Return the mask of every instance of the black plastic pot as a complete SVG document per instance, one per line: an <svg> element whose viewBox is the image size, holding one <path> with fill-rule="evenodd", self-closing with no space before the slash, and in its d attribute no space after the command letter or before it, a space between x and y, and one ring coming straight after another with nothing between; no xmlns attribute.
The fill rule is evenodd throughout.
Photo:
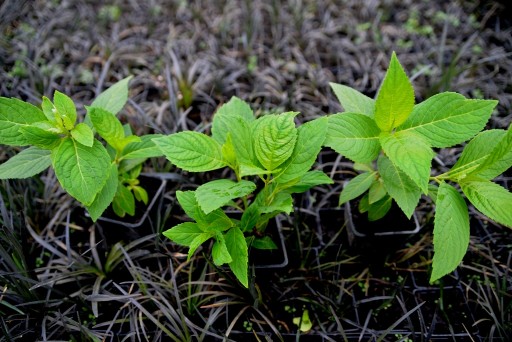
<svg viewBox="0 0 512 342"><path fill-rule="evenodd" d="M418 233L422 227L419 222L416 212L413 213L411 221L409 220L394 201L391 208L384 218L376 221L369 221L366 214L361 214L353 210L353 206L347 201L344 206L345 210L345 220L350 233L357 237L376 236L399 235L408 235Z"/></svg>
<svg viewBox="0 0 512 342"><path fill-rule="evenodd" d="M288 256L287 247L285 243L285 239L283 233L283 223L286 220L281 216L277 216L275 219L270 221L265 231L266 235L270 236L278 248L273 250L264 250L252 248L249 255L249 264L258 269L262 269L283 268L287 266L289 261Z"/></svg>
<svg viewBox="0 0 512 342"><path fill-rule="evenodd" d="M146 220L158 201L160 201L165 190L169 183L180 183L185 181L181 175L174 173L141 173L139 178L141 185L148 193L150 199L147 206L140 202L136 202L136 209L134 217L127 215L123 218L119 218L109 206L103 215L97 220L100 222L109 223L118 225L129 228L139 228Z"/></svg>

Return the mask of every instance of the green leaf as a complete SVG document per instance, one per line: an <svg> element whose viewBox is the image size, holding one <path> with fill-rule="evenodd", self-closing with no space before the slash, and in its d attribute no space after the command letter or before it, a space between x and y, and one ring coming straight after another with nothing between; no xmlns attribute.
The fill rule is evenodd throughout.
<svg viewBox="0 0 512 342"><path fill-rule="evenodd" d="M293 200L292 196L288 193L282 192L278 192L272 199L271 203L262 203L259 208L259 213L266 213L281 212L289 214L293 211Z"/></svg>
<svg viewBox="0 0 512 342"><path fill-rule="evenodd" d="M233 261L231 256L228 251L224 237L221 233L217 233L215 237L216 237L216 240L212 248L212 254L213 260L215 265L219 266L227 263L231 263Z"/></svg>
<svg viewBox="0 0 512 342"><path fill-rule="evenodd" d="M392 200L390 196L386 196L381 199L373 203L368 203L368 220L370 221L374 221L378 220L382 218L388 213L390 209L392 204Z"/></svg>
<svg viewBox="0 0 512 342"><path fill-rule="evenodd" d="M52 162L57 178L64 189L72 196L85 205L91 205L96 195L103 187L108 177L111 164L110 157L105 149L99 141L95 140L92 148L76 143L73 139L67 138L62 140L61 144L51 152Z"/></svg>
<svg viewBox="0 0 512 342"><path fill-rule="evenodd" d="M397 58L395 53L393 52L387 72L378 93L375 103L375 120L381 131L388 132L404 123L409 116L414 106L414 90L406 74Z"/></svg>
<svg viewBox="0 0 512 342"><path fill-rule="evenodd" d="M418 203L421 196L421 189L402 171L398 168L385 156L380 156L377 163L379 173L384 182L384 186L387 192L396 202L408 218L410 219Z"/></svg>
<svg viewBox="0 0 512 342"><path fill-rule="evenodd" d="M226 166L221 153L221 146L213 139L201 133L190 131L184 131L160 138L153 139L153 141L161 150L164 155L174 164L178 167L186 171L199 172L214 170Z"/></svg>
<svg viewBox="0 0 512 342"><path fill-rule="evenodd" d="M420 134L427 139L430 145L434 147L447 147L462 143L475 135L483 129L498 101L486 100L470 100L459 94L450 92L445 92L433 96L419 104L415 106L409 118L397 129L400 131L412 131Z"/></svg>
<svg viewBox="0 0 512 342"><path fill-rule="evenodd" d="M56 133L51 131L51 128L44 128L47 127L51 127L51 125L46 125L45 126L46 122L39 122L33 124L29 126L20 127L20 131L25 139L26 142L30 144L41 148L50 150L54 148L60 144L61 139L60 135Z"/></svg>
<svg viewBox="0 0 512 342"><path fill-rule="evenodd" d="M106 111L112 113L110 114L116 115L124 106L127 101L128 97L128 84L132 77L133 76L129 76L119 81L103 92L95 99L91 105L93 107L101 108Z"/></svg>
<svg viewBox="0 0 512 342"><path fill-rule="evenodd" d="M142 202L146 205L148 204L149 198L147 191L143 188L139 186L132 186L131 189L134 195L136 200Z"/></svg>
<svg viewBox="0 0 512 342"><path fill-rule="evenodd" d="M497 144L492 150L488 156L479 166L474 172L478 177L486 179L492 179L498 176L504 172L512 166L512 128L509 128L501 139L499 139Z"/></svg>
<svg viewBox="0 0 512 342"><path fill-rule="evenodd" d="M240 177L259 175L271 174L277 172L279 172L280 169L273 170L269 171L253 165L247 164L241 164L240 167Z"/></svg>
<svg viewBox="0 0 512 342"><path fill-rule="evenodd" d="M230 268L242 285L244 285L247 289L248 285L248 250L246 241L244 235L238 227L234 227L225 234L225 238L226 244L228 251L232 258L232 262L228 263Z"/></svg>
<svg viewBox="0 0 512 342"><path fill-rule="evenodd" d="M121 159L145 159L155 157L159 157L163 155L161 150L153 141L153 139L163 137L163 135L157 134L149 134L140 137L140 141L128 143L123 149Z"/></svg>
<svg viewBox="0 0 512 342"><path fill-rule="evenodd" d="M29 145L25 138L20 130L21 127L25 127L30 125L33 123L47 120L43 112L38 108L30 104L17 99L0 97L0 144L18 146L22 146Z"/></svg>
<svg viewBox="0 0 512 342"><path fill-rule="evenodd" d="M194 238L190 244L188 254L188 256L187 260L191 260L190 259L193 255L199 246L214 236L216 234L213 232L205 232L203 233L198 235Z"/></svg>
<svg viewBox="0 0 512 342"><path fill-rule="evenodd" d="M420 136L411 132L405 132L403 131L392 134L386 133L382 133L380 137L380 142L384 151L389 159L399 168L411 178L424 193L427 193L431 167L431 161L434 155L433 151L424 139Z"/></svg>
<svg viewBox="0 0 512 342"><path fill-rule="evenodd" d="M240 227L243 232L250 231L255 227L261 214L260 209L260 204L256 202L252 202L249 206L243 213L240 222Z"/></svg>
<svg viewBox="0 0 512 342"><path fill-rule="evenodd" d="M280 115L267 115L259 119L259 123L256 127L253 133L253 139L255 155L262 166L269 170L275 170L289 158L293 152L297 137L297 130L295 126L294 119L295 113L284 113Z"/></svg>
<svg viewBox="0 0 512 342"><path fill-rule="evenodd" d="M113 200L118 207L125 213L131 216L135 216L135 200L134 196L130 190L123 183L119 182L116 193ZM122 217L125 215L118 215Z"/></svg>
<svg viewBox="0 0 512 342"><path fill-rule="evenodd" d="M181 207L189 217L193 219L198 222L204 222L206 215L200 208L195 195L195 191L182 191L178 190L176 193L176 197Z"/></svg>
<svg viewBox="0 0 512 342"><path fill-rule="evenodd" d="M86 208L91 218L95 222L99 218L112 202L117 191L118 184L119 184L118 180L117 165L114 163L112 163L108 175L108 177L104 186L96 196L93 202L88 206Z"/></svg>
<svg viewBox="0 0 512 342"><path fill-rule="evenodd" d="M236 153L237 159L241 162L252 163L254 159L254 155L252 143L252 133L250 127L251 122L255 120L252 110L248 104L236 97L232 97L229 102L221 106L214 116L212 124L212 138L222 145L226 143L228 134L231 134L232 143Z"/></svg>
<svg viewBox="0 0 512 342"><path fill-rule="evenodd" d="M221 151L223 159L229 167L233 169L238 175L240 172L239 162L237 159L237 154L231 137L231 133L228 132L226 140L223 144L221 148Z"/></svg>
<svg viewBox="0 0 512 342"><path fill-rule="evenodd" d="M187 215L191 218L198 222L204 231L209 230L222 230L226 227L230 228L233 224L232 222L223 211L219 209L215 210L208 214L205 214L200 208L196 198L195 191L176 191L176 196L180 205Z"/></svg>
<svg viewBox="0 0 512 342"><path fill-rule="evenodd" d="M306 333L312 329L313 325L312 321L310 320L309 313L307 309L305 309L302 314L302 317L294 317L292 320L293 323L298 326L300 331Z"/></svg>
<svg viewBox="0 0 512 342"><path fill-rule="evenodd" d="M369 194L367 193L363 196L362 196L358 204L358 209L360 213L364 213L368 212L370 206L369 201Z"/></svg>
<svg viewBox="0 0 512 342"><path fill-rule="evenodd" d="M465 254L469 244L470 229L468 209L464 200L455 188L443 182L439 186L437 198L434 226L434 236L433 240L434 248L433 267L430 279L430 284L451 272L459 265Z"/></svg>
<svg viewBox="0 0 512 342"><path fill-rule="evenodd" d="M341 114L335 114L328 117L328 130L326 139L324 145L333 149L337 152L358 163L365 163L370 162L377 158L380 151L379 136L380 131L373 120L369 117L361 114L353 113L343 113Z"/></svg>
<svg viewBox="0 0 512 342"><path fill-rule="evenodd" d="M90 147L93 145L94 140L94 136L93 132L89 126L83 123L80 123L74 127L71 131L71 135L73 138L75 140L83 145Z"/></svg>
<svg viewBox="0 0 512 342"><path fill-rule="evenodd" d="M369 189L369 204L372 204L380 200L386 196L387 194L382 179L376 179L378 180L374 180Z"/></svg>
<svg viewBox="0 0 512 342"><path fill-rule="evenodd" d="M189 222L184 222L173 227L163 232L162 234L174 242L180 245L186 246L190 246L193 240L199 236L204 233L204 232L197 223Z"/></svg>
<svg viewBox="0 0 512 342"><path fill-rule="evenodd" d="M54 99L54 105L57 111L63 122L66 129L70 130L73 128L77 118L76 108L73 100L66 95L58 91L55 91L53 101Z"/></svg>
<svg viewBox="0 0 512 342"><path fill-rule="evenodd" d="M467 198L478 210L491 219L498 223L506 226L512 228L512 194L506 189L490 181L481 179L466 179L460 183L461 188Z"/></svg>
<svg viewBox="0 0 512 342"><path fill-rule="evenodd" d="M301 193L306 191L316 186L326 184L333 184L333 180L327 175L323 172L318 170L314 170L308 172L301 177L295 181L290 182L290 186L285 188L286 193ZM286 185L280 183L280 187L282 188Z"/></svg>
<svg viewBox="0 0 512 342"><path fill-rule="evenodd" d="M293 152L290 157L281 168L280 172L275 178L277 183L285 183L302 176L312 167L324 142L327 131L327 126L328 124L327 117L323 117L306 123L300 126L297 130L298 133L297 138Z"/></svg>
<svg viewBox="0 0 512 342"><path fill-rule="evenodd" d="M49 122L56 123L56 119L55 115L56 109L53 103L45 96L43 96L42 99L41 107L46 118Z"/></svg>
<svg viewBox="0 0 512 342"><path fill-rule="evenodd" d="M200 186L196 189L195 193L197 201L203 212L207 214L225 205L233 199L236 198L240 198L249 194L256 189L256 185L250 181L242 180L237 182L227 179L220 179L218 180L211 181Z"/></svg>
<svg viewBox="0 0 512 342"><path fill-rule="evenodd" d="M462 180L477 170L482 163L483 165L485 161L498 144L506 135L506 131L495 129L493 130L487 130L480 133L473 138L465 147L459 158L455 164L444 176L457 182Z"/></svg>
<svg viewBox="0 0 512 342"><path fill-rule="evenodd" d="M117 150L122 150L123 147L121 143L125 136L123 126L119 120L113 115L109 112L101 108L97 107L88 107L88 111L89 117L95 129L98 133L106 142Z"/></svg>
<svg viewBox="0 0 512 342"><path fill-rule="evenodd" d="M252 248L264 250L274 250L278 248L277 246L272 239L268 236L264 236L260 238L255 238L251 240L250 247Z"/></svg>
<svg viewBox="0 0 512 342"><path fill-rule="evenodd" d="M344 85L333 83L329 83L332 89L339 101L343 107L345 112L349 112L363 114L372 117L374 116L375 106L375 101L367 96L352 88Z"/></svg>
<svg viewBox="0 0 512 342"><path fill-rule="evenodd" d="M346 202L358 197L368 190L372 184L376 179L376 174L375 170L374 172L366 172L358 175L345 184L340 194L339 203L340 206Z"/></svg>
<svg viewBox="0 0 512 342"><path fill-rule="evenodd" d="M37 147L29 147L11 158L4 163L0 165L0 179L12 179L29 178L47 169L51 164L51 152L45 149L41 149Z"/></svg>
<svg viewBox="0 0 512 342"><path fill-rule="evenodd" d="M206 223L199 223L204 231L209 231L220 232L225 231L234 226L233 221L226 216L221 209L214 211L206 216Z"/></svg>

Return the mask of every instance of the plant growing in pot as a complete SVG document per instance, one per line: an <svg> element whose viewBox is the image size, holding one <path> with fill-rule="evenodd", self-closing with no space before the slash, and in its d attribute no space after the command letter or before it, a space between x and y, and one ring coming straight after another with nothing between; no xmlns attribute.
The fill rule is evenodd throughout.
<svg viewBox="0 0 512 342"><path fill-rule="evenodd" d="M56 90L52 101L44 96L40 108L15 98L0 98L0 144L27 147L0 166L0 179L15 179L32 177L52 166L60 184L69 194L85 206L92 219L96 221L111 203L113 209L118 215L133 214L136 200L148 203L148 194L140 185L138 179L142 164L147 158L161 156L161 152L152 141L155 135L139 137L132 134L128 125L123 126L115 115L124 107L128 96L128 86L131 76L118 82L102 93L86 108L87 113L82 123L77 123L77 111L74 103L69 97ZM106 142L105 146L95 135L96 132Z"/></svg>
<svg viewBox="0 0 512 342"><path fill-rule="evenodd" d="M452 92L443 92L415 105L414 90L394 52L387 72L375 100L349 87L332 83L331 87L346 111L328 116L328 130L325 144L354 162L354 169L361 173L346 183L340 195L339 205L363 195L359 207L368 212L370 219L378 219L387 214L393 199L408 218L412 216L422 194L431 198L436 205L434 227L434 254L430 283L453 271L461 261L467 250L470 232L468 207L459 189L476 209L491 219L508 227L512 227L512 194L506 189L491 181L512 166L512 130L495 129L482 131L498 101L466 99L463 95ZM431 162L435 154L433 148L446 148L466 142L471 139L449 172L434 174Z"/></svg>
<svg viewBox="0 0 512 342"><path fill-rule="evenodd" d="M185 131L153 139L168 159L179 168L193 172L204 172L229 167L233 172L231 178L216 179L202 185L193 191L176 191L177 198L184 211L194 222L181 223L164 232L165 236L179 244L189 247L189 257L206 241L213 239L212 258L216 265L227 264L240 282L248 288L248 252L250 248L261 249L273 249L277 246L265 232L269 220L281 213L290 213L292 209L292 194L302 192L314 186L333 182L323 172L310 170L324 141L327 128L327 118L315 119L297 128L294 121L297 112L265 115L256 119L248 104L234 96L230 101L219 108L212 121L212 137L199 132ZM237 210L242 215L238 218L229 217L223 209L224 207Z"/></svg>

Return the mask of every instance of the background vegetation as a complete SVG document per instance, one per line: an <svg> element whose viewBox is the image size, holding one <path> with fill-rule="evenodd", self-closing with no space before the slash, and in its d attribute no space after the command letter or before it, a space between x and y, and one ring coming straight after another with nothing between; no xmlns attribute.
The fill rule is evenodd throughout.
<svg viewBox="0 0 512 342"><path fill-rule="evenodd" d="M380 240L380 245L370 239L355 247L347 244L342 210L334 208L344 177L344 160L324 151L317 166L335 177L336 184L295 199L304 209L283 225L293 258L286 271L255 271L257 287L244 292L228 273L219 277L201 251L187 263L185 250L162 238L160 233L185 217L176 206L175 189L195 188L210 175L178 175L164 159L145 164L145 172L170 172L173 176L143 227L133 229L106 222L94 224L85 216L83 209L59 188L54 174L46 172L30 180L3 181L0 185L0 341L21 340L221 340L240 331L250 332L253 339L296 339L303 335L321 340L452 340L510 340L512 333L512 253L510 232L474 214L470 249L458 271L441 285L426 286L431 249L430 204L419 211L424 229L413 237ZM512 120L512 16L507 1L287 0L101 1L85 0L20 1L6 0L0 6L0 96L20 98L39 105L42 95L50 96L56 89L70 95L80 108L117 80L133 74L129 102L119 116L139 133L170 133L183 130L207 131L216 108L234 95L250 103L257 112L300 111L299 122L342 110L327 84L332 81L352 86L373 98L384 75L391 52L395 51L414 84L418 103L436 92L452 90L473 98L496 99L500 102L487 128L507 128ZM450 164L461 150L458 146L436 160L440 168ZM306 309L313 324L310 332L300 332ZM0 151L0 163L18 151L4 146ZM511 189L512 177L510 171L499 180ZM311 236L321 236L315 249Z"/></svg>

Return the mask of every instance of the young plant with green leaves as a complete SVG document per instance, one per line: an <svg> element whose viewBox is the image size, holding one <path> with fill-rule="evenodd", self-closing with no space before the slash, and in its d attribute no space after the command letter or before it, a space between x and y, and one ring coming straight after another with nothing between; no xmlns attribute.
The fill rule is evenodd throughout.
<svg viewBox="0 0 512 342"><path fill-rule="evenodd" d="M512 166L512 130L483 130L498 101L466 99L463 95L452 92L442 92L416 105L413 87L394 52L387 72L375 100L370 98L351 88L340 84L331 84L332 89L346 111L328 116L328 131L325 144L354 162L354 169L362 172L349 181L340 193L339 205L363 195L358 205L361 211L368 212L369 220L376 220L386 215L394 200L407 217L411 218L422 194L429 196L436 204L434 227L434 257L430 281L432 282L453 271L461 261L467 250L470 232L468 208L459 188L474 207L493 220L508 227L512 227L512 194L506 189L491 181ZM431 163L435 153L433 148L445 148L468 142L455 165L449 171L442 174L433 175Z"/></svg>
<svg viewBox="0 0 512 342"><path fill-rule="evenodd" d="M126 213L133 215L135 206L133 202L137 199L147 203L148 196L144 189L139 186L137 178L140 172L141 164L148 158L161 155L160 151L152 142L154 135L139 137L132 135L129 126L123 126L115 115L124 107L128 97L128 84L131 76L118 82L98 96L90 106L86 106L87 114L83 122L77 123L77 111L74 103L69 97L56 90L52 101L44 96L40 108L18 99L0 97L0 144L26 147L0 166L0 179L28 178L36 175L51 166L64 190L86 207L91 217L95 221L113 201L113 210L122 217ZM95 135L95 131L106 143L106 147Z"/></svg>
<svg viewBox="0 0 512 342"><path fill-rule="evenodd" d="M182 223L164 232L165 236L179 244L189 247L189 257L206 241L213 239L212 258L216 265L228 264L237 278L244 286L248 287L248 248L267 249L277 248L265 231L268 221L280 213L291 213L293 203L291 194L303 192L312 187L333 182L324 172L310 170L323 144L327 130L327 118L315 119L296 128L294 120L296 112L265 115L256 119L248 104L235 97L218 109L213 119L211 137L199 132L185 131L152 140L172 163L185 171L202 172L228 167L234 171L231 178L213 180L200 186L195 191L177 191L177 199L187 215L195 221ZM242 214L237 218L229 217L223 208L233 208Z"/></svg>

